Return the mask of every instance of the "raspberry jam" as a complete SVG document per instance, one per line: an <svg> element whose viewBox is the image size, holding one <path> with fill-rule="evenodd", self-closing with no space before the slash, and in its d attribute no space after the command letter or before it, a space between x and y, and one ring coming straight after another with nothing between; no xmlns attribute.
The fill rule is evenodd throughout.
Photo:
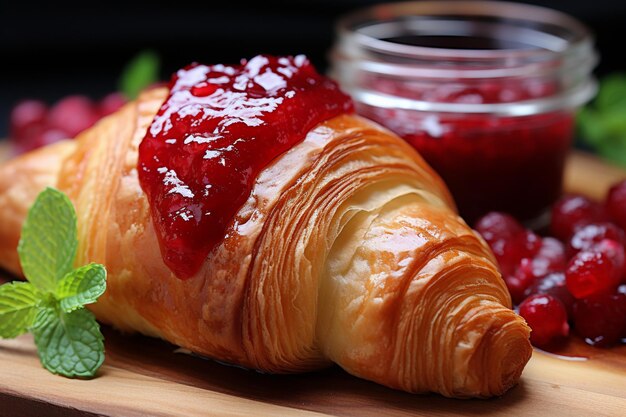
<svg viewBox="0 0 626 417"><path fill-rule="evenodd" d="M440 0L378 5L349 16L338 25L338 39L333 50L333 73L345 90L353 96L357 112L386 126L409 142L442 177L455 198L461 215L470 223L490 211L505 211L522 220L539 220L561 191L565 158L572 142L575 109L591 98L597 88L590 74L597 60L589 31L579 22L559 12L529 5L501 2L461 2Z"/></svg>
<svg viewBox="0 0 626 417"><path fill-rule="evenodd" d="M362 115L380 123L394 131L412 145L441 176L448 186L454 197L462 216L470 223L491 210L507 212L522 220L534 218L560 196L565 158L572 142L574 123L573 112L560 112L522 117L495 117L488 115L458 115L436 114L423 115L403 110L380 109L365 105L359 105L358 110Z"/></svg>
<svg viewBox="0 0 626 417"><path fill-rule="evenodd" d="M340 90L334 82L320 75L303 55L293 57L258 56L235 66L194 64L177 71L170 83L170 94L155 117L140 146L138 168L140 183L149 200L153 219L165 263L180 279L189 278L198 271L209 252L223 239L226 229L251 192L253 184L260 171L274 159L305 138L309 130L321 122L353 110L352 100Z"/></svg>

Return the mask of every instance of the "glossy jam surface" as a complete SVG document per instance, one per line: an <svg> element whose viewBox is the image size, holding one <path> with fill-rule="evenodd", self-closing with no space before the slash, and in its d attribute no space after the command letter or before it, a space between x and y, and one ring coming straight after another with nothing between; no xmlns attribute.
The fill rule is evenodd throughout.
<svg viewBox="0 0 626 417"><path fill-rule="evenodd" d="M399 109L380 108L361 104L357 110L365 116L379 122L397 133L414 146L427 161L442 177L452 192L461 214L470 223L492 210L510 213L523 220L537 217L560 195L565 157L572 141L574 124L573 112L567 111L553 112L521 117L511 117L488 114L430 113ZM550 96L555 89L549 85L529 82L510 85L482 84L474 87L450 84L432 88L419 84L392 85L387 81L371 80L375 90L396 96L432 102L480 104L495 103L510 103Z"/></svg>
<svg viewBox="0 0 626 417"><path fill-rule="evenodd" d="M302 140L313 126L353 109L352 101L332 81L320 75L305 57L300 55L295 57L258 56L235 66L194 64L178 71L170 82L170 94L156 116L140 146L138 167L140 183L148 198L164 261L179 278L188 278L198 271L207 255L224 237L226 229L241 206L248 198L259 172L274 159Z"/></svg>

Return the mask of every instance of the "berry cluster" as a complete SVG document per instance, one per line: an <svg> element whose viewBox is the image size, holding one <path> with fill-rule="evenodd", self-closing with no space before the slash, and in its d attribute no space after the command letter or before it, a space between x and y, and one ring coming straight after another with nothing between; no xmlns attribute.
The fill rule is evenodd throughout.
<svg viewBox="0 0 626 417"><path fill-rule="evenodd" d="M496 257L513 301L532 329L531 342L538 347L548 347L568 336L571 330L583 337L588 344L599 346L607 346L626 341L626 265L625 256L626 234L626 180L611 188L604 205L580 195L566 195L553 206L550 232L555 237L542 237L524 228L517 220L506 214L495 212L487 214L478 221L475 228L489 244Z"/></svg>
<svg viewBox="0 0 626 417"><path fill-rule="evenodd" d="M10 120L11 137L16 153L21 153L68 138L74 138L77 134L91 126L101 118L116 111L127 101L121 93L111 93L97 103L84 96L75 95L66 97L59 101L50 108L43 102L39 100L25 100L17 104L12 110Z"/></svg>

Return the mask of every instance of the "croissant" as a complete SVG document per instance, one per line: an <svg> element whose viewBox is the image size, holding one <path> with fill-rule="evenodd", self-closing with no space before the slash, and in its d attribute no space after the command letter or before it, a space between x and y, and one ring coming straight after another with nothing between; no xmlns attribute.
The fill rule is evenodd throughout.
<svg viewBox="0 0 626 417"><path fill-rule="evenodd" d="M456 214L453 202L443 182L411 147L392 133L358 116L344 113L314 126L304 139L263 168L255 180L251 192L220 240L191 279L179 280L163 260L149 202L138 180L138 147L168 94L167 88L154 88L72 140L62 142L26 154L0 166L0 265L17 274L21 273L16 251L22 221L37 194L48 185L64 191L75 205L78 218L79 247L76 264L96 262L106 265L108 276L107 292L90 308L100 321L122 330L158 337L202 355L271 373L306 372L336 363L351 374L394 388L414 393L435 392L451 397L488 397L502 394L516 383L531 354L528 325L511 310L511 300L488 246Z"/></svg>

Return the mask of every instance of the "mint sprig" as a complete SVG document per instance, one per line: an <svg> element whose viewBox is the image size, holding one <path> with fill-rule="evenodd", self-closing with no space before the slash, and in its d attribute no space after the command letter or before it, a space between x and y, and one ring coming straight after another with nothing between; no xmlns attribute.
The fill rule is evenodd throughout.
<svg viewBox="0 0 626 417"><path fill-rule="evenodd" d="M33 332L41 364L51 372L69 377L93 377L104 361L104 350L103 337L93 314L83 306L94 303L106 288L106 270L101 264L92 264L73 269L78 244L75 212L71 202L63 193L52 188L47 188L37 198L30 210L24 224L18 250L23 272L29 282L8 283L0 286L0 338L12 338L29 331Z"/></svg>
<svg viewBox="0 0 626 417"><path fill-rule="evenodd" d="M119 88L129 100L135 99L143 89L159 81L159 74L160 60L158 54L151 50L144 50L134 57L127 65L124 69L119 81Z"/></svg>
<svg viewBox="0 0 626 417"><path fill-rule="evenodd" d="M605 77L601 80L598 94L594 101L580 110L577 115L577 123L580 139L583 143L605 158L616 163L626 166L626 73L615 73Z"/></svg>

